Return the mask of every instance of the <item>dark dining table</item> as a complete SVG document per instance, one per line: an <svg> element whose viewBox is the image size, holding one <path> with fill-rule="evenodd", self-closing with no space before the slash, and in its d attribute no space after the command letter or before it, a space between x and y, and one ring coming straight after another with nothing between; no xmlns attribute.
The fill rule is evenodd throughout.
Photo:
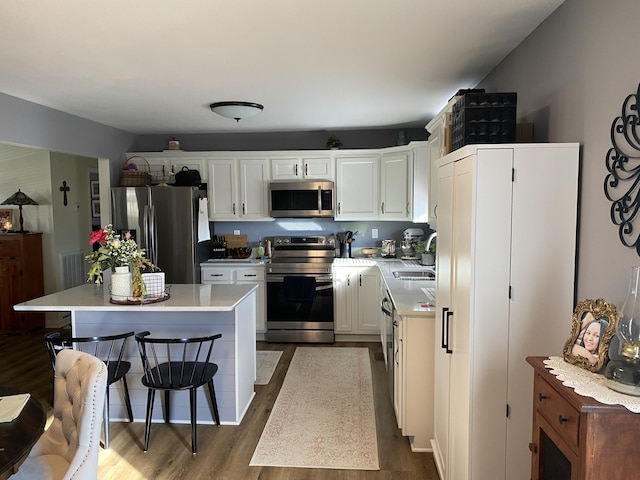
<svg viewBox="0 0 640 480"><path fill-rule="evenodd" d="M31 394L29 399L18 417L10 422L0 423L0 480L4 480L12 475L16 466L26 457L43 432L47 417L45 406L37 397ZM8 391L0 387L0 396L5 396L23 392Z"/></svg>

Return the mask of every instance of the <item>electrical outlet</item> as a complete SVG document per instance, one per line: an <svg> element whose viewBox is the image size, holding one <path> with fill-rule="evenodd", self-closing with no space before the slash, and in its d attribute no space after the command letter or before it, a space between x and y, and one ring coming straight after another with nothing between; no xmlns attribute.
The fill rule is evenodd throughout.
<svg viewBox="0 0 640 480"><path fill-rule="evenodd" d="M240 230L234 230L233 233L235 235L240 235Z"/></svg>
<svg viewBox="0 0 640 480"><path fill-rule="evenodd" d="M378 237L378 229L375 228L371 230L371 238L373 239L377 239Z"/></svg>

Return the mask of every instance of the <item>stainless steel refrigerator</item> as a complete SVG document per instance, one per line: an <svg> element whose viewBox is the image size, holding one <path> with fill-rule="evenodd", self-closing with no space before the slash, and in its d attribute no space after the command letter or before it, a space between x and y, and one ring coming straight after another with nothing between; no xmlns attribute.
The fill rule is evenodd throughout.
<svg viewBox="0 0 640 480"><path fill-rule="evenodd" d="M146 249L148 258L165 273L165 283L172 284L200 283L200 263L206 261L209 255L209 242L197 242L198 199L200 195L206 196L206 192L195 187L152 186L150 187L112 187L111 192L113 229L118 232L130 231L140 246Z"/></svg>

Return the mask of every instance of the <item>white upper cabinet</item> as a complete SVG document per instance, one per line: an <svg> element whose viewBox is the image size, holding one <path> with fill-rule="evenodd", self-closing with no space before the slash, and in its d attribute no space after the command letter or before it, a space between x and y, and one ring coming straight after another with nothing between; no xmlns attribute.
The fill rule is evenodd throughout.
<svg viewBox="0 0 640 480"><path fill-rule="evenodd" d="M374 219L378 218L379 167L380 161L379 155L375 153L351 155L336 155L336 220L353 220Z"/></svg>
<svg viewBox="0 0 640 480"><path fill-rule="evenodd" d="M217 158L209 160L209 216L211 220L248 220L255 221L272 220L268 215L268 198L269 164L267 158Z"/></svg>
<svg viewBox="0 0 640 480"><path fill-rule="evenodd" d="M211 219L222 220L236 220L238 217L238 191L239 187L238 180L238 168L236 159L217 159L209 162L209 178L208 187L209 209L209 215Z"/></svg>
<svg viewBox="0 0 640 480"><path fill-rule="evenodd" d="M129 153L126 155L130 162L138 165L138 169L142 171L148 170L151 174L153 184L158 184L162 183L173 184L175 181L175 173L186 167L191 170L197 170L200 174L202 183L208 182L208 168L206 156L206 152L195 152L168 151L164 152L151 152Z"/></svg>
<svg viewBox="0 0 640 480"><path fill-rule="evenodd" d="M438 211L437 202L437 179L438 175L437 170L436 163L440 158L449 153L448 149L452 146L446 138L450 137L451 113L453 106L460 97L454 96L440 112L426 125L425 129L429 132L428 145L429 169L430 167L428 190L428 212L427 219L422 221L427 221L431 227L435 229L437 225L437 215Z"/></svg>
<svg viewBox="0 0 640 480"><path fill-rule="evenodd" d="M317 156L283 156L270 156L271 170L271 176L272 180L320 179L333 181L335 179L334 166L334 159L329 155Z"/></svg>
<svg viewBox="0 0 640 480"><path fill-rule="evenodd" d="M413 164L412 157L412 152L408 150L394 152L384 152L381 157L380 172L380 205L379 214L381 220L408 220L411 216L411 201L410 203L411 187L410 182Z"/></svg>

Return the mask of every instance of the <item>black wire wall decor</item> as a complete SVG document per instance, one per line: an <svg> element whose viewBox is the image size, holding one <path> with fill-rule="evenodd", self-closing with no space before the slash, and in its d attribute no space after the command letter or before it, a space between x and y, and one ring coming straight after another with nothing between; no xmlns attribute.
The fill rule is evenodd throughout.
<svg viewBox="0 0 640 480"><path fill-rule="evenodd" d="M640 231L634 230L634 223L640 211L640 113L639 109L640 93L640 83L636 93L628 95L622 104L621 115L613 120L610 133L612 146L607 152L605 162L608 173L605 178L604 185L604 192L606 197L612 204L610 209L611 221L618 226L619 237L623 245L632 248L640 255Z"/></svg>

